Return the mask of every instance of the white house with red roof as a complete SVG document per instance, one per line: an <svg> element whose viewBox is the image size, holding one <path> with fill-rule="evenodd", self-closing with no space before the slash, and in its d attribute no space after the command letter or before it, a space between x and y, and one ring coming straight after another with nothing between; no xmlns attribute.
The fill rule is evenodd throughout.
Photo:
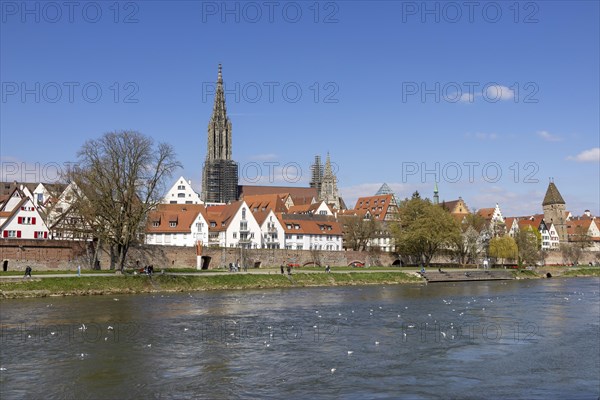
<svg viewBox="0 0 600 400"><path fill-rule="evenodd" d="M49 230L33 200L29 195L19 188L15 188L7 200L0 208L0 237L7 239L47 239L49 234Z"/></svg>
<svg viewBox="0 0 600 400"><path fill-rule="evenodd" d="M341 224L330 217L319 217L310 215L282 214L279 217L285 233L285 248L292 250L325 250L338 251L342 250L342 240L343 236Z"/></svg>
<svg viewBox="0 0 600 400"><path fill-rule="evenodd" d="M173 185L166 194L161 203L168 204L203 204L198 193L194 191L191 185L191 181L186 180L182 175Z"/></svg>
<svg viewBox="0 0 600 400"><path fill-rule="evenodd" d="M277 249L284 248L284 243L285 233L284 228L276 214L272 209L267 211L262 211L254 212L253 215L256 220L259 224L261 229L262 248L269 249Z"/></svg>
<svg viewBox="0 0 600 400"><path fill-rule="evenodd" d="M209 246L230 247L255 248L261 248L261 227L253 215L245 201L241 200L225 205L217 205L207 207L207 218L209 230L209 238L208 242Z"/></svg>
<svg viewBox="0 0 600 400"><path fill-rule="evenodd" d="M195 246L198 242L204 245L208 244L208 226L206 210L204 206L199 204L161 204L155 210L150 212L146 229L146 234L145 243L150 244L173 246L186 246L190 247Z"/></svg>

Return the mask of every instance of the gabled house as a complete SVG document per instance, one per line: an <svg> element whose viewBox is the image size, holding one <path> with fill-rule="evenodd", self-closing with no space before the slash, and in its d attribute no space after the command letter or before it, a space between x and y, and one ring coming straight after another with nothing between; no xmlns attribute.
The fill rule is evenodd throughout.
<svg viewBox="0 0 600 400"><path fill-rule="evenodd" d="M265 194L261 195L247 195L243 199L252 213L261 212L267 212L271 210L277 213L282 212L286 212L287 210L284 200L281 195L277 194Z"/></svg>
<svg viewBox="0 0 600 400"><path fill-rule="evenodd" d="M226 205L220 205L207 207L207 216L209 228L209 246L231 247L254 248L260 248L262 244L261 241L261 228L249 208L245 201L236 201Z"/></svg>
<svg viewBox="0 0 600 400"><path fill-rule="evenodd" d="M484 208L477 210L476 214L477 214L484 218L488 223L488 228L493 236L503 236L506 232L505 221L499 206L498 204L493 208Z"/></svg>
<svg viewBox="0 0 600 400"><path fill-rule="evenodd" d="M91 240L94 234L92 229L77 209L76 205L77 200L81 195L77 186L74 182L70 182L56 199L53 195L49 196L43 206L46 214L46 222L51 232L52 239L77 240Z"/></svg>
<svg viewBox="0 0 600 400"><path fill-rule="evenodd" d="M320 201L310 204L297 205L289 207L288 212L290 214L297 214L318 215L322 215L333 216L334 214L332 210L328 204L324 201Z"/></svg>
<svg viewBox="0 0 600 400"><path fill-rule="evenodd" d="M47 239L49 235L49 230L37 207L35 205L32 198L27 195L19 188L14 188L8 199L4 202L0 208L0 237L7 239Z"/></svg>
<svg viewBox="0 0 600 400"><path fill-rule="evenodd" d="M182 175L173 185L166 194L162 202L164 204L203 204L198 193L194 191L191 185L191 181L186 180Z"/></svg>
<svg viewBox="0 0 600 400"><path fill-rule="evenodd" d="M323 216L321 217L295 214L282 214L278 216L285 233L285 248L292 250L327 250L338 251L342 250L342 238L343 236L341 224L330 217Z"/></svg>
<svg viewBox="0 0 600 400"><path fill-rule="evenodd" d="M541 250L554 250L559 248L559 236L553 224L546 223L544 219L544 215L534 215L529 217L522 217L518 219L518 230L524 230L528 229L539 232L541 239Z"/></svg>
<svg viewBox="0 0 600 400"><path fill-rule="evenodd" d="M258 211L253 213L254 216L257 222L260 226L261 232L262 248L269 249L276 249L283 248L284 246L285 231L279 219L273 210L267 211Z"/></svg>
<svg viewBox="0 0 600 400"><path fill-rule="evenodd" d="M195 246L198 242L204 245L208 244L208 226L206 208L200 204L161 204L154 210L149 213L145 240L146 244L166 245L175 246L186 246L190 247Z"/></svg>
<svg viewBox="0 0 600 400"><path fill-rule="evenodd" d="M354 210L364 210L369 212L375 220L383 222L386 221L392 221L397 220L398 214L398 206L394 194L389 194L385 195L362 197L358 198Z"/></svg>
<svg viewBox="0 0 600 400"><path fill-rule="evenodd" d="M585 249L592 251L600 251L600 230L596 219L590 218L582 218L574 219L574 218L567 221L566 226L567 224L568 241L571 243L577 243L586 242Z"/></svg>

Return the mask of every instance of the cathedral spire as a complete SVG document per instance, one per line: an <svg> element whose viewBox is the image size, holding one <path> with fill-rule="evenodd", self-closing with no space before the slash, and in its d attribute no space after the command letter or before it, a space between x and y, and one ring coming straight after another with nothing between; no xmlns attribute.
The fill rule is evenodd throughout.
<svg viewBox="0 0 600 400"><path fill-rule="evenodd" d="M437 205L438 203L439 205L439 192L437 182L435 182L434 190L433 203Z"/></svg>
<svg viewBox="0 0 600 400"><path fill-rule="evenodd" d="M238 166L236 162L232 160L232 127L231 122L227 116L221 64L219 64L213 109L208 126L207 149L206 157L203 169L202 200L208 203L226 203L237 200L238 190Z"/></svg>
<svg viewBox="0 0 600 400"><path fill-rule="evenodd" d="M213 110L208 127L208 144L207 159L212 160L230 160L232 156L231 129L231 122L227 116L224 91L223 87L222 68L221 64L218 65L218 75Z"/></svg>
<svg viewBox="0 0 600 400"><path fill-rule="evenodd" d="M322 178L320 191L319 195L319 199L324 201L338 210L340 208L340 204L338 191L337 184L337 179L332 170L330 156L328 152Z"/></svg>

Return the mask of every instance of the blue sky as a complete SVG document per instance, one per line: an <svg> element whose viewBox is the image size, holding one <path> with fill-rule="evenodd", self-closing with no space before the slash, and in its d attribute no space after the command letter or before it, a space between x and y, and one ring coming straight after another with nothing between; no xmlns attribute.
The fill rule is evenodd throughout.
<svg viewBox="0 0 600 400"><path fill-rule="evenodd" d="M553 178L574 215L586 209L600 215L599 3L595 1L481 2L471 10L461 2L354 1L334 2L210 2L192 1L78 2L70 8L62 2L1 2L0 28L0 150L2 180L51 180L60 166L76 160L76 153L84 141L113 130L133 129L173 145L184 168L181 172L198 191L218 64L222 62L228 110L233 126L233 158L240 163L243 184L307 185L309 167L316 154L330 154L337 170L339 191L351 206L359 195L372 195L385 181L403 198L418 190L429 197L437 180L441 199L452 200L462 196L472 209L500 205L506 216L539 213L549 177Z"/></svg>

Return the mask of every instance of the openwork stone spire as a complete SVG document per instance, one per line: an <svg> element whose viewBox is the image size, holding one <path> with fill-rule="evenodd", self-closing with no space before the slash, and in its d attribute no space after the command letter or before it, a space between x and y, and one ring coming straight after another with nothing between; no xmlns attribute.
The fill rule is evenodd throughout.
<svg viewBox="0 0 600 400"><path fill-rule="evenodd" d="M208 132L207 161L218 160L230 160L232 157L232 127L226 111L225 96L223 86L222 67L219 63L217 85L212 113L208 127Z"/></svg>
<svg viewBox="0 0 600 400"><path fill-rule="evenodd" d="M225 96L223 86L222 67L219 63L218 72L217 84L212 114L208 126L208 141L206 158L203 169L202 200L208 203L226 203L237 200L238 190L238 165L232 159L232 126L226 111Z"/></svg>

